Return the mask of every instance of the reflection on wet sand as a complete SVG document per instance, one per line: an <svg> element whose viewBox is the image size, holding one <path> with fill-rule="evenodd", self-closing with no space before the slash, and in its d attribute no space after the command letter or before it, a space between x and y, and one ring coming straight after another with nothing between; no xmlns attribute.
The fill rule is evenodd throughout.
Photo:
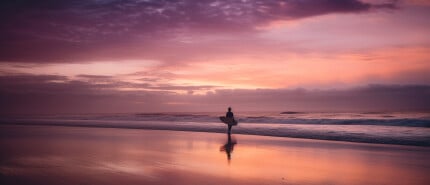
<svg viewBox="0 0 430 185"><path fill-rule="evenodd" d="M409 184L413 185L430 184L430 163L428 159L430 148L377 145L270 137L239 135L234 135L240 142L239 146L233 136L227 136L227 142L224 134L127 129L87 128L36 126L0 126L0 185L25 184L60 184L64 185L81 184L188 184L320 184ZM227 153L227 159L235 158L231 163L225 163Z"/></svg>
<svg viewBox="0 0 430 185"><path fill-rule="evenodd" d="M236 139L233 136L233 140L230 133L228 133L227 136L228 137L227 141L224 145L220 147L220 151L225 152L227 155L228 162L230 163L231 157L231 155L234 149L234 147L237 143Z"/></svg>

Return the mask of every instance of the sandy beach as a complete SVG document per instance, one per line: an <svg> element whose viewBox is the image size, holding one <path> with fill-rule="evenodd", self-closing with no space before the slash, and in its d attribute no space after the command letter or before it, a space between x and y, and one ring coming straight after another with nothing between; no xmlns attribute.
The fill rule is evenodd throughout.
<svg viewBox="0 0 430 185"><path fill-rule="evenodd" d="M79 127L2 125L0 131L1 160L0 165L0 184L122 184L403 184L422 185L430 183L430 160L430 147L421 147L356 143L257 136L233 134L229 139L226 134L215 133L106 128L87 128Z"/></svg>

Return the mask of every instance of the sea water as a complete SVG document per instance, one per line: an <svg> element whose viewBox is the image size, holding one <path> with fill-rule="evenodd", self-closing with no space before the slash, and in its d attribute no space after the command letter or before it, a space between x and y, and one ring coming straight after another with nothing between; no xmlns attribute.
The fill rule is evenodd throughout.
<svg viewBox="0 0 430 185"><path fill-rule="evenodd" d="M358 112L354 113L318 112L235 112L235 118L239 121L239 125L232 129L233 134L243 134L301 138L370 143L393 144L424 146L430 146L430 112ZM58 126L73 126L119 128L141 129L172 130L225 133L228 127L219 121L219 116L224 116L225 112L205 112L199 113L195 113L120 113L98 114L79 114L16 116L4 117L0 119L1 124L47 125Z"/></svg>

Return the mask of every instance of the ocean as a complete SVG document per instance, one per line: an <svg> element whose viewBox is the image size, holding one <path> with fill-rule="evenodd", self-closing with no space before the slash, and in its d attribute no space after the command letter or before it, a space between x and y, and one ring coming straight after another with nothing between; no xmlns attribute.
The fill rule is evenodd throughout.
<svg viewBox="0 0 430 185"><path fill-rule="evenodd" d="M406 145L419 146L430 146L430 112L369 112L347 113L321 112L235 112L235 117L239 122L238 126L233 127L232 133L237 134L256 135L313 139L369 143ZM226 125L220 122L219 116L225 116L224 112L197 112L195 113L117 113L95 114L76 114L9 116L0 119L0 124L37 125L64 126L91 127L114 128L141 129L168 130L206 132L224 133L227 129Z"/></svg>

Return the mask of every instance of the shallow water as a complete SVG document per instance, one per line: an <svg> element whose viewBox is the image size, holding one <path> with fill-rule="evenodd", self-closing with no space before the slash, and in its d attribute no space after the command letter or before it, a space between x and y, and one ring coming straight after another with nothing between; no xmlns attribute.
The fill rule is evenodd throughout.
<svg viewBox="0 0 430 185"><path fill-rule="evenodd" d="M430 146L430 128L424 127L397 126L377 125L344 125L322 124L292 124L270 123L239 123L238 126L233 127L233 133L242 134L268 136L286 137L303 138L325 140L346 141L368 143L393 144L421 146ZM227 128L225 124L218 122L169 121L143 121L100 119L64 119L66 118L36 119L6 119L0 120L1 124L39 125L62 126L96 127L109 128L153 129L158 130L198 131L203 132L225 133Z"/></svg>
<svg viewBox="0 0 430 185"><path fill-rule="evenodd" d="M0 145L1 149L0 172L1 176L0 184L419 184L430 184L430 161L428 160L430 149L426 147L419 147L341 142L245 135L235 134L230 139L224 134L191 132L106 128L94 128L51 126L0 126Z"/></svg>

